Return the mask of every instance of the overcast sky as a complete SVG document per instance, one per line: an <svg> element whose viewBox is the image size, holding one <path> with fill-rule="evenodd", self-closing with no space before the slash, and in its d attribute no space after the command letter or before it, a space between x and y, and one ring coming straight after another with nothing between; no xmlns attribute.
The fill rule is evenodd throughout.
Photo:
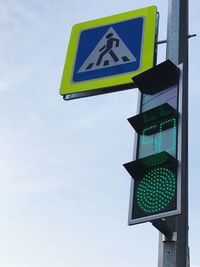
<svg viewBox="0 0 200 267"><path fill-rule="evenodd" d="M160 16L159 40L166 39L167 0L125 0L121 1L111 0L92 1L88 0L33 0L0 0L0 108L0 219L0 266L5 267L123 267L155 267L157 263L158 241L158 231L149 223L129 227L127 225L130 177L123 168L122 164L131 160L134 136L134 132L126 119L136 114L137 89L65 102L59 94L59 89L71 28L76 23L103 17L152 5L157 5ZM189 124L190 128L189 151L190 163L189 167L190 181L190 239L191 267L200 267L199 239L200 233L199 229L200 217L199 207L200 197L198 190L200 186L199 171L199 113L200 79L199 75L200 47L199 36L190 40L190 75L189 87L190 119ZM200 4L197 0L190 0L190 33L199 33L200 18L199 14ZM160 45L158 62L165 60L165 45Z"/></svg>

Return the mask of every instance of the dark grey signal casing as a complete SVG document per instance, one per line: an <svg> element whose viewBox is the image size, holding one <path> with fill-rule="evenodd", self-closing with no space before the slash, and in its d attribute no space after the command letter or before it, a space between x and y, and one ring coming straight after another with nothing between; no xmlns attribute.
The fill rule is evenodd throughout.
<svg viewBox="0 0 200 267"><path fill-rule="evenodd" d="M180 214L181 212L181 155L182 131L181 127L182 119L182 74L181 67L174 64L168 60L144 72L133 78L134 82L139 89L138 114L128 119L128 120L136 132L133 161L124 164L124 166L131 176L131 183L128 224L131 225L152 221Z"/></svg>

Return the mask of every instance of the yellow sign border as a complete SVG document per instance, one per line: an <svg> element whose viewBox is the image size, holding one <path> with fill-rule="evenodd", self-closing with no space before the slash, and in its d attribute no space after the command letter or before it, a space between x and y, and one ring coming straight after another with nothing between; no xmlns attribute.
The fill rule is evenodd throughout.
<svg viewBox="0 0 200 267"><path fill-rule="evenodd" d="M148 69L153 66L154 58L155 35L156 33L156 16L157 10L156 6L150 6L145 8L144 8L119 14L103 18L85 22L74 25L72 29L70 40L63 72L60 88L60 94L63 95L78 93L97 89L101 89L106 88L129 84L132 82L131 78ZM141 57L141 62L139 70L133 72L120 74L114 76L104 77L98 79L74 83L71 81L73 75L74 63L76 59L76 53L79 40L80 33L84 30L102 26L131 19L137 18L138 17L145 17L144 24L143 42L142 46Z"/></svg>

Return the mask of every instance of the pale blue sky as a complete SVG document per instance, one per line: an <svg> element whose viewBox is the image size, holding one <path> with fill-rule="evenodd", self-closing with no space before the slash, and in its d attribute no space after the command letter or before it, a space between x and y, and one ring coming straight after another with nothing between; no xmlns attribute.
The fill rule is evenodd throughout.
<svg viewBox="0 0 200 267"><path fill-rule="evenodd" d="M166 39L167 0L142 0L138 1L128 0L121 1L111 0L94 1L88 0L62 0L58 1L48 0L0 0L0 33L1 37L0 48L0 104L1 108L0 119L0 200L0 265L4 267L87 267L153 267L157 265L158 231L148 223L130 227L127 224L130 178L121 164L131 160L134 132L126 120L136 113L137 90L133 90L66 102L58 95L59 87L72 25L76 23L136 9L150 5L157 5L161 17L159 39ZM199 242L199 227L200 219L199 206L200 200L198 191L199 183L199 153L198 132L200 128L198 119L199 97L199 63L200 59L199 46L199 37L190 40L190 138L189 142L190 162L190 233L191 267L200 267ZM199 33L200 18L199 13L200 5L198 1L190 0L190 33ZM160 45L159 62L165 59L165 45Z"/></svg>

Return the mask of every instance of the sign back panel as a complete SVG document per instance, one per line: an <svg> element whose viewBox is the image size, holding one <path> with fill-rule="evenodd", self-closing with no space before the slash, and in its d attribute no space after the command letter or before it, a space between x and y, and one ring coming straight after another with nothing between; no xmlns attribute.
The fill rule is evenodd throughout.
<svg viewBox="0 0 200 267"><path fill-rule="evenodd" d="M73 25L72 31L67 54L60 89L60 93L66 99L70 99L116 91L126 89L133 88L134 86L131 78L140 73L152 67L154 60L155 32L156 30L156 6L149 7L124 13L104 18Z"/></svg>

